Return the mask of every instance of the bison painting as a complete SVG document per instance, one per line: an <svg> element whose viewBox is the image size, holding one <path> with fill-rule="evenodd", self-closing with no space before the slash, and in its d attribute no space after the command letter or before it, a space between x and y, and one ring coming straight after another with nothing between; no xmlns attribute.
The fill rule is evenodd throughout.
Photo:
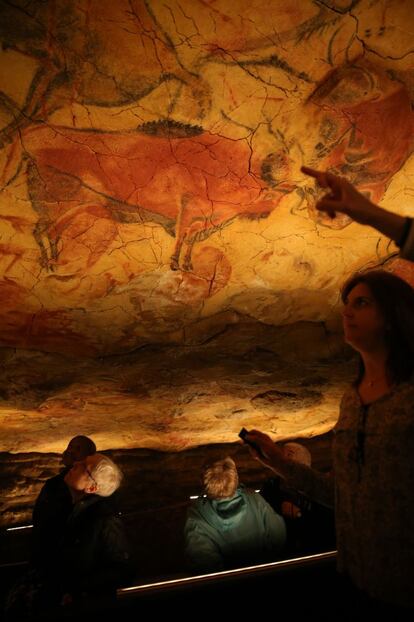
<svg viewBox="0 0 414 622"><path fill-rule="evenodd" d="M176 242L170 265L172 269L192 270L191 257L193 245L240 217L257 219L268 216L276 207L284 195L293 190L293 186L283 182L277 183L268 164L277 161L280 168L288 166L287 156L271 154L260 162L255 158L247 139L235 140L215 135L198 127L162 121L144 124L137 131L113 133L70 129L43 125L28 129L22 136L22 144L27 164L29 195L38 218L34 234L41 251L43 267L52 269L58 257L59 241L63 232L80 209L123 223L151 222L160 224L169 234L175 236ZM283 170L282 177L287 178L287 171Z"/></svg>
<svg viewBox="0 0 414 622"><path fill-rule="evenodd" d="M399 171L413 151L414 143L414 117L409 93L405 85L377 67L362 59L357 62L336 69L321 83L309 99L304 111L310 125L317 131L317 139L306 163L316 168L329 170L345 177L374 202L380 201L394 175ZM310 215L321 224L333 228L343 228L352 221L347 216L339 215L333 220L326 215L316 213L313 201L307 201L311 209Z"/></svg>

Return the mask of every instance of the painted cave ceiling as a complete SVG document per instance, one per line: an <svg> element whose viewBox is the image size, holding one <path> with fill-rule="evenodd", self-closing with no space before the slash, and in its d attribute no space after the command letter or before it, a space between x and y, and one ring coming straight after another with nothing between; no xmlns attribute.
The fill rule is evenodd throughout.
<svg viewBox="0 0 414 622"><path fill-rule="evenodd" d="M413 105L414 97L414 14L411 0L143 0L110 0L0 1L0 311L0 342L5 347L84 357L117 356L149 344L199 346L237 325L258 325L253 331L311 323L324 334L337 330L338 290L345 278L356 269L383 264L412 279L407 263L393 259L396 248L373 230L357 225L342 215L331 221L314 210L319 189L299 172L302 164L344 175L383 206L403 214L414 213ZM319 348L311 338L309 348Z"/></svg>

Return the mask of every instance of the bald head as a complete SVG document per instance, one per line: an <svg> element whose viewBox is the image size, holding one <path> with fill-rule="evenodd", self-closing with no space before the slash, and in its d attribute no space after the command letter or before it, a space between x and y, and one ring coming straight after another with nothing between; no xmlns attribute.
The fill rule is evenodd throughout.
<svg viewBox="0 0 414 622"><path fill-rule="evenodd" d="M311 454L309 450L305 446L298 443L292 442L288 442L283 445L283 451L286 458L306 465L311 467Z"/></svg>

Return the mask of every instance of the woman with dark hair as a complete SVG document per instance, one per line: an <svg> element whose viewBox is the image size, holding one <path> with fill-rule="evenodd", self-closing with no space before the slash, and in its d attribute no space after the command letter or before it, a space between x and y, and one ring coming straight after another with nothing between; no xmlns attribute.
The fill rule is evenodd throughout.
<svg viewBox="0 0 414 622"><path fill-rule="evenodd" d="M359 372L355 383L362 391L372 384L374 380L371 376L379 376L378 371L372 371L372 365L384 367L380 370L386 377L390 386L408 380L414 372L414 291L408 283L395 275L381 270L376 270L363 273L357 273L346 282L341 293L342 302L344 303L343 320L345 339L359 354ZM377 354L369 356L366 347L361 350L359 344L363 347L372 329L362 326L359 331L359 337L354 328L354 324L347 308L349 296L352 291L355 298L357 286L357 292L361 291L367 295L359 299L360 308L372 308L373 303L378 312L385 322L385 327L380 327L378 338L371 344L365 344ZM377 356L380 348L383 352L383 356ZM384 385L376 390L386 389ZM367 401L371 401L369 394Z"/></svg>
<svg viewBox="0 0 414 622"><path fill-rule="evenodd" d="M357 379L342 397L339 419L334 429L333 454L333 477L323 475L304 465L285 458L281 450L267 435L252 430L246 439L256 444L264 455L256 457L310 498L335 507L338 556L338 570L349 577L354 585L371 599L370 604L382 601L405 607L414 607L414 592L412 588L414 571L414 290L399 277L383 271L374 271L354 275L345 285L342 291L344 338L359 354L360 364Z"/></svg>

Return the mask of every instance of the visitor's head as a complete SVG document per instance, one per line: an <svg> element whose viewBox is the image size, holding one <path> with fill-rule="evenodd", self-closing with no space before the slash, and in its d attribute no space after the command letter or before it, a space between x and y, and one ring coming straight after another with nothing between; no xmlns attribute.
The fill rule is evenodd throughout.
<svg viewBox="0 0 414 622"><path fill-rule="evenodd" d="M65 481L68 486L78 493L92 494L96 494L100 496L107 497L114 493L120 485L122 480L122 472L112 460L100 453L96 453L86 457L84 460L75 462L71 468L65 476Z"/></svg>
<svg viewBox="0 0 414 622"><path fill-rule="evenodd" d="M283 453L286 458L306 465L311 467L311 454L309 450L303 445L295 442L288 442L283 444Z"/></svg>
<svg viewBox="0 0 414 622"><path fill-rule="evenodd" d="M216 461L205 468L203 476L203 481L206 493L209 498L214 499L230 498L233 497L237 489L239 483L237 469L234 461L229 457L224 458Z"/></svg>
<svg viewBox="0 0 414 622"><path fill-rule="evenodd" d="M386 365L390 381L399 382L408 379L414 371L414 290L407 282L391 273L380 270L354 274L345 284L342 291L342 300L344 304L343 315L343 321L345 340L362 355L368 353L385 352L387 361ZM362 371L364 365L361 358Z"/></svg>
<svg viewBox="0 0 414 622"><path fill-rule="evenodd" d="M70 467L76 462L83 460L88 456L96 453L96 445L88 436L78 435L71 439L67 447L62 455L62 461L65 466Z"/></svg>

